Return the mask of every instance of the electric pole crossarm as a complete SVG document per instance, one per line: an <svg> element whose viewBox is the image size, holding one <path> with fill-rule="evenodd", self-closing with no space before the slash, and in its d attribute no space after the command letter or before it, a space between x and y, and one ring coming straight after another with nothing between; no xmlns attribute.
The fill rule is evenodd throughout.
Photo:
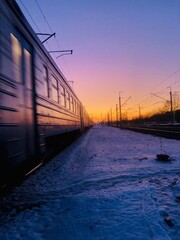
<svg viewBox="0 0 180 240"><path fill-rule="evenodd" d="M73 50L56 50L54 51L49 51L49 53L63 53L55 58L58 58L64 55L73 54Z"/></svg>
<svg viewBox="0 0 180 240"><path fill-rule="evenodd" d="M155 96L166 101L170 101L166 99L157 95L158 94L151 93L151 95Z"/></svg>
<svg viewBox="0 0 180 240"><path fill-rule="evenodd" d="M54 36L54 38L56 33L51 34L43 33L35 33L38 35L42 35L40 36L45 35L43 36L48 36L42 43L46 42L48 40L53 36Z"/></svg>
<svg viewBox="0 0 180 240"><path fill-rule="evenodd" d="M131 99L131 95L122 105L121 107L123 107L128 101L129 100Z"/></svg>

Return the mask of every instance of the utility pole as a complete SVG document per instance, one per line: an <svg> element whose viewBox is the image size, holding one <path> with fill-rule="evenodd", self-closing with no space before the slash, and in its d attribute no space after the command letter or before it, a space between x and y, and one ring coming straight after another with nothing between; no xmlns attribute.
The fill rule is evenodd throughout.
<svg viewBox="0 0 180 240"><path fill-rule="evenodd" d="M173 108L172 95L171 87L169 87L170 89L170 104L171 118L171 123L174 124L174 119Z"/></svg>
<svg viewBox="0 0 180 240"><path fill-rule="evenodd" d="M119 94L119 118L120 124L120 128L122 128L122 117L121 106L121 102L120 91Z"/></svg>
<svg viewBox="0 0 180 240"><path fill-rule="evenodd" d="M123 126L122 117L122 107L126 105L126 104L129 100L130 98L131 100L131 96L127 98L125 102L122 104L121 102L120 91L119 94L119 105L120 119L120 128L124 127Z"/></svg>
<svg viewBox="0 0 180 240"><path fill-rule="evenodd" d="M116 104L116 116L117 128L118 126L118 104Z"/></svg>
<svg viewBox="0 0 180 240"><path fill-rule="evenodd" d="M109 112L107 114L107 125L109 126L110 125Z"/></svg>
<svg viewBox="0 0 180 240"><path fill-rule="evenodd" d="M141 109L139 104L139 120L141 117Z"/></svg>
<svg viewBox="0 0 180 240"><path fill-rule="evenodd" d="M110 108L110 120L111 124L110 124L112 127L112 108Z"/></svg>
<svg viewBox="0 0 180 240"><path fill-rule="evenodd" d="M170 101L164 98L157 95L158 94L150 93L153 95L157 97L166 101L170 102L170 106L171 118L171 122L173 125L174 121L173 106L172 95L171 86L167 88L170 88Z"/></svg>

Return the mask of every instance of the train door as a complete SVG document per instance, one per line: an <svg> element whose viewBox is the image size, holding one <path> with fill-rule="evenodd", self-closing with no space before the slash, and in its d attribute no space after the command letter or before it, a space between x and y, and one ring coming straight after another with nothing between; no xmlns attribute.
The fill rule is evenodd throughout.
<svg viewBox="0 0 180 240"><path fill-rule="evenodd" d="M19 150L19 157L18 162L28 162L27 160L33 161L35 154L35 129L34 110L33 98L34 100L33 89L33 61L32 54L33 52L31 44L21 35L17 33L11 33L12 52L14 73L14 78L17 84L17 105L18 117L17 121L19 125L17 133L17 138L21 140L19 140L20 146L18 146Z"/></svg>

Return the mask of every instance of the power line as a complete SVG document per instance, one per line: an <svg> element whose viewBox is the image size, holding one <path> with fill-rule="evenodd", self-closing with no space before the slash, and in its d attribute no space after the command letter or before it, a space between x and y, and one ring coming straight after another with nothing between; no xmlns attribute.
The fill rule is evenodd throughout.
<svg viewBox="0 0 180 240"><path fill-rule="evenodd" d="M22 5L26 11L28 15L38 30L40 32L41 32L36 23L27 9L22 1L23 0L20 0L20 1Z"/></svg>
<svg viewBox="0 0 180 240"><path fill-rule="evenodd" d="M51 33L53 34L54 30L53 32L52 28L47 20L47 19L44 13L37 0L34 0L36 3L45 21L48 26ZM62 48L59 43L55 35L55 39L54 37L57 46L59 50L60 49ZM68 68L67 63L64 57L62 58L65 64L67 69L68 69ZM70 75L71 75L69 71L70 70L68 70L69 74ZM48 46L49 46L49 45L47 42ZM62 70L62 65L61 68ZM72 79L71 76L70 78Z"/></svg>
<svg viewBox="0 0 180 240"><path fill-rule="evenodd" d="M157 88L165 82L172 78L172 77L180 71L180 69L179 67L176 71L171 74L166 78L163 80L150 90L151 91L155 90ZM134 103L133 106L138 104L143 98L144 97L150 94L148 93L145 94L137 100L136 101L135 105ZM143 105L146 101L146 104L152 102L152 97L149 97L143 101ZM160 91L157 93L159 94L163 92L163 91L168 89L166 88L168 87L164 88ZM175 83L169 84L172 86L178 83L180 81L178 80L174 82Z"/></svg>
<svg viewBox="0 0 180 240"><path fill-rule="evenodd" d="M176 71L171 74L165 79L163 80L158 84L150 91L152 91L157 87L168 80L178 72L180 71L180 69L179 67Z"/></svg>
<svg viewBox="0 0 180 240"><path fill-rule="evenodd" d="M47 22L47 18L45 16L45 14L44 14L42 9L39 4L37 0L34 0L36 3L45 21L48 26L51 33L53 34L54 31L52 29L48 21ZM60 50L61 48L58 41L57 40L55 35L55 40L57 45Z"/></svg>
<svg viewBox="0 0 180 240"><path fill-rule="evenodd" d="M49 28L51 32L52 34L53 32L53 31L45 16L40 6L37 1L38 0L35 0L36 3L43 17Z"/></svg>

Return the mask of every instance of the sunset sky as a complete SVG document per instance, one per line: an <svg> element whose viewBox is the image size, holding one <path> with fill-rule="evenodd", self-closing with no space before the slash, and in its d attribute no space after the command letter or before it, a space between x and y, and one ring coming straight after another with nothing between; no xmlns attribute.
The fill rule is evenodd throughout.
<svg viewBox="0 0 180 240"><path fill-rule="evenodd" d="M52 55L52 56L66 77L68 81L73 81L73 88L82 102L89 114L96 120L105 118L111 108L115 119L115 107L118 102L119 92L122 100L122 104L129 98L126 105L122 107L123 114L129 117L138 116L139 112L143 115L161 107L165 104L165 99L169 100L169 92L171 87L173 95L176 95L176 102L180 94L180 0L16 0L33 28L35 32L48 33L56 32L56 38L53 38L43 45L49 50L58 50L73 49L73 55L68 55L55 59L60 54ZM160 97L151 94L155 94Z"/></svg>

